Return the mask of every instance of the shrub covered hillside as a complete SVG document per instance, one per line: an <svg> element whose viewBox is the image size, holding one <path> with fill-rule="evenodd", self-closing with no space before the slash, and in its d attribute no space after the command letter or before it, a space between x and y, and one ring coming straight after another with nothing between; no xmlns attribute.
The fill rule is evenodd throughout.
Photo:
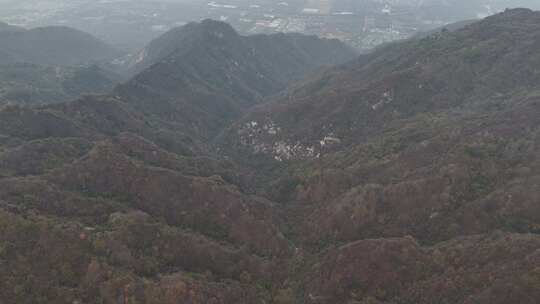
<svg viewBox="0 0 540 304"><path fill-rule="evenodd" d="M0 303L101 303L342 304L535 304L540 302L540 92L539 77L540 13L516 8L455 30L389 45L337 67L321 69L324 64L340 64L355 54L338 42L294 35L240 36L224 23L207 21L171 31L149 45L133 68L136 76L107 95L85 97L72 102L35 107L9 105L0 108Z"/></svg>

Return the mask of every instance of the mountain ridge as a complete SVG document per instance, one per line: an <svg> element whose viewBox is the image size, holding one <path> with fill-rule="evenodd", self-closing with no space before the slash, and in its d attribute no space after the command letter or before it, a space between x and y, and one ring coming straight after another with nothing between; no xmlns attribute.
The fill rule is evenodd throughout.
<svg viewBox="0 0 540 304"><path fill-rule="evenodd" d="M524 24L522 28L503 23L509 19L518 18L537 21L538 13L523 9L516 9L481 21L454 32L440 32L419 40L413 40L388 46L371 55L365 55L345 66L335 68L290 90L287 95L256 109L246 116L231 132L251 132L242 128L242 124L252 121L258 125L273 124L283 130L282 134L293 134L289 139L262 133L259 143L273 156L283 157L273 153L271 147L280 141L292 146L298 141L298 157L303 159L305 153L312 158L320 152L326 137L328 141L347 141L351 144L364 133L375 132L386 122L398 119L404 119L422 112L433 112L466 107L482 107L481 102L504 98L505 94L513 94L507 90L534 89L536 77L530 67L535 66L538 59L534 56L525 56L529 63L518 62L535 47L529 41L537 41L536 31L530 32L536 23ZM514 48L510 53L504 53L510 43L523 44L523 49ZM489 36L468 37L472 33L485 33ZM509 30L502 40L498 35L505 30ZM502 28L494 30L492 19ZM324 130L325 134L320 134L312 130ZM450 56L441 61L438 56ZM293 150L288 157L296 157ZM513 71L511 76L503 71ZM279 114L282 122L275 119ZM236 142L243 140L237 137ZM505 56L504 60L496 60ZM497 63L492 67L491 62Z"/></svg>
<svg viewBox="0 0 540 304"><path fill-rule="evenodd" d="M298 79L311 71L329 64L340 63L354 57L355 51L336 41L328 41L317 38L291 35L251 36L242 37L225 23L206 19L200 23L191 23L182 28L174 29L149 44L148 63L140 63L148 67L126 83L118 87L113 94L123 97L146 113L154 113L159 117L170 116L167 120L182 123L179 127L186 131L191 131L193 137L201 136L208 141L225 126L251 106L261 102L263 98L279 92L291 81ZM311 44L329 52L316 55ZM274 61L272 55L278 52L285 61ZM302 49L297 46L303 44L311 46ZM157 102L148 103L149 99Z"/></svg>

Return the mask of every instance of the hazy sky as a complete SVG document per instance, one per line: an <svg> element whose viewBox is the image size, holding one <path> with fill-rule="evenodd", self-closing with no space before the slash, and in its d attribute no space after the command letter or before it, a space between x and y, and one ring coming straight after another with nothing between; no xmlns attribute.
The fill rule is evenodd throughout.
<svg viewBox="0 0 540 304"><path fill-rule="evenodd" d="M120 48L128 50L137 49L166 30L189 22L207 18L217 19L230 23L241 32L252 33L278 31L296 31L305 33L306 28L318 28L301 19L311 12L316 11L325 14L338 14L344 12L353 12L356 17L343 17L350 21L336 23L335 27L345 25L340 31L350 36L341 38L357 40L371 40L371 44L402 37L412 33L407 28L421 31L457 21L484 17L509 7L527 7L540 10L540 0L0 0L0 21L28 28L52 25L63 25L73 27L90 33ZM400 33L383 33L376 37L357 37L361 33L354 33L364 28L366 16L374 20L372 26L384 31L389 26L385 14L390 15L393 23L390 27L394 29L398 26L402 27ZM326 35L342 35L338 32L329 34L324 28L320 30ZM307 32L307 34L319 34L319 32Z"/></svg>

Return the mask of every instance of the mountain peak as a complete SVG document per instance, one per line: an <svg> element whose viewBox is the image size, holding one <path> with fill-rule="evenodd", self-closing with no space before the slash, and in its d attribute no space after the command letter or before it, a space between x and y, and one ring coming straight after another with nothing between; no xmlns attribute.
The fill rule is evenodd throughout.
<svg viewBox="0 0 540 304"><path fill-rule="evenodd" d="M175 38L180 43L187 39L193 38L202 39L214 38L225 39L233 39L240 36L239 35L232 26L224 22L211 19L205 19L199 22L190 22L184 26L175 28L164 34L165 37L170 36L170 38Z"/></svg>
<svg viewBox="0 0 540 304"><path fill-rule="evenodd" d="M180 27L173 28L154 40L146 47L138 53L131 65L132 73L137 73L167 57L176 53L182 53L186 52L193 47L202 44L212 46L217 46L221 45L221 41L234 42L241 38L236 31L229 24L219 21L208 19L199 22L192 22Z"/></svg>

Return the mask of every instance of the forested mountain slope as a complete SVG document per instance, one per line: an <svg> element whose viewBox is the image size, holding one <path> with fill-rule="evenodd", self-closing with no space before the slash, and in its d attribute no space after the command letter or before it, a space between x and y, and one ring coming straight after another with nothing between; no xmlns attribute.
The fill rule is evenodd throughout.
<svg viewBox="0 0 540 304"><path fill-rule="evenodd" d="M540 94L537 78L540 13L516 8L457 30L390 45L338 67L318 71L284 91L286 83L323 64L338 63L324 57L343 48L331 42L293 35L241 37L221 23L206 21L163 36L173 51L156 52L138 75L108 95L88 96L72 102L38 107L4 106L0 111L0 232L0 298L8 303L311 303L414 304L449 303L469 304L537 303L540 299ZM312 52L328 46L329 52Z"/></svg>
<svg viewBox="0 0 540 304"><path fill-rule="evenodd" d="M206 21L189 27L201 27L188 55L173 51L109 94L86 96L71 102L31 107L8 105L0 108L0 280L0 298L7 303L140 303L252 303L273 298L277 287L274 282L286 280L287 265L294 248L281 232L283 221L273 201L243 192L245 185L250 184L249 175L239 166L211 153L204 139L221 126L240 113L266 95L276 92L294 77L300 77L309 70L355 55L341 43L300 36L272 37L258 36L255 40L273 39L274 49L306 49L318 44L331 50L327 61L319 62L321 54L306 55L299 51L291 52L297 65L288 67L289 75L279 78L274 73L285 64L273 66L269 55L250 55L249 37L240 37L224 23ZM239 45L228 44L209 33L208 26L227 32ZM231 57L238 49L248 58ZM194 126L193 120L205 123Z"/></svg>
<svg viewBox="0 0 540 304"><path fill-rule="evenodd" d="M355 56L355 52L337 40L325 40L308 36L279 34L275 35L241 36L228 24L211 20L205 20L200 23L193 23L172 30L153 41L140 54L134 70L144 69L124 85L118 87L116 94L129 100L130 104L146 114L153 115L165 120L192 137L209 140L251 106L261 102L263 98L281 92L290 82L300 79L308 73L324 66L341 63Z"/></svg>

